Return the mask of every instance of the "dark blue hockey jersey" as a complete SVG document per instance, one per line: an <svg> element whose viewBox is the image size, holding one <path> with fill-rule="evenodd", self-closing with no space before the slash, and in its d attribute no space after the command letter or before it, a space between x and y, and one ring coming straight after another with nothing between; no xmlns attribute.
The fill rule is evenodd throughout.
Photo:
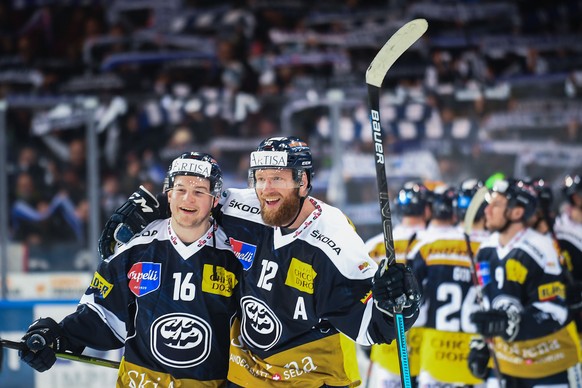
<svg viewBox="0 0 582 388"><path fill-rule="evenodd" d="M264 225L261 219L258 199L252 189L232 189L223 195L219 220L229 238L234 252L244 267L241 283L241 327L233 326L229 372L229 380L243 386L302 386L309 387L358 385L359 381L355 351L355 341L365 345L391 341L395 334L392 319L384 315L375 307L371 294L371 280L377 269L376 263L369 257L364 244L341 211L313 198L307 198L316 208L298 229L285 235L280 228ZM406 320L408 329L414 321L413 317Z"/></svg>
<svg viewBox="0 0 582 388"><path fill-rule="evenodd" d="M238 291L241 266L226 243L227 239L222 229L211 227L205 235L197 241L186 245L179 240L171 228L169 219L154 221L142 232L100 264L76 312L65 318L62 324L68 335L93 348L105 350L125 346L117 386L210 387L224 386L227 374L230 326L238 304Z"/></svg>

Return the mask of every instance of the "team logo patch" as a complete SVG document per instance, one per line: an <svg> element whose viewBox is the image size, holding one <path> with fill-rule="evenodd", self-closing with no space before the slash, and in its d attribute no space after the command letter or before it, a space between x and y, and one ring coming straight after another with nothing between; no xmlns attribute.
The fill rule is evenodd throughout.
<svg viewBox="0 0 582 388"><path fill-rule="evenodd" d="M141 297L158 289L160 285L161 271L161 263L144 262L140 262L134 264L128 273L127 276L129 280L129 284L128 284L130 291L138 297Z"/></svg>
<svg viewBox="0 0 582 388"><path fill-rule="evenodd" d="M150 349L157 360L166 365L177 368L187 368L196 366L204 362L208 357L210 353L210 347L212 335L212 330L210 326L206 321L199 317L194 315L183 313L172 313L160 317L153 322L150 333Z"/></svg>
<svg viewBox="0 0 582 388"><path fill-rule="evenodd" d="M233 251L235 255L239 260L242 264L244 271L248 270L252 265L256 252L256 246L245 242L230 238L229 241Z"/></svg>
<svg viewBox="0 0 582 388"><path fill-rule="evenodd" d="M241 299L242 314L241 329L241 335L245 341L262 350L268 350L278 342L281 336L282 330L282 324L272 310L262 301L250 296L246 296Z"/></svg>

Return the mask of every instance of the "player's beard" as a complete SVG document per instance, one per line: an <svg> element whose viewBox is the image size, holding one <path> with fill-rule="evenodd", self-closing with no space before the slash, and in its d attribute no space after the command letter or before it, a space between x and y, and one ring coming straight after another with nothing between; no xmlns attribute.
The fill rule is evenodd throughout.
<svg viewBox="0 0 582 388"><path fill-rule="evenodd" d="M266 209L266 201L260 198L261 214L264 223L271 226L283 226L289 224L298 213L300 210L300 205L299 190L297 187L291 195L284 198L282 200L279 207L275 210Z"/></svg>

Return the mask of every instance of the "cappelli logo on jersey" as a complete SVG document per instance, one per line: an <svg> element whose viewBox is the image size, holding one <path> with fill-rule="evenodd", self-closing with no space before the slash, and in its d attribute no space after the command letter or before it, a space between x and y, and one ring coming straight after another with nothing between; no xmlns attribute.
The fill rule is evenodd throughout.
<svg viewBox="0 0 582 388"><path fill-rule="evenodd" d="M278 342L281 336L282 330L282 324L272 310L262 301L251 296L242 297L240 302L242 309L241 334L245 341L262 350L268 350Z"/></svg>
<svg viewBox="0 0 582 388"><path fill-rule="evenodd" d="M255 257L256 251L256 245L254 245L241 241L231 238L229 238L229 242L235 255L242 264L244 270L247 270L251 267Z"/></svg>
<svg viewBox="0 0 582 388"><path fill-rule="evenodd" d="M166 365L177 368L189 368L203 363L208 357L210 353L210 347L212 335L212 330L209 324L204 320L197 316L185 313L172 313L160 317L153 322L150 332L150 346L152 353L158 361Z"/></svg>
<svg viewBox="0 0 582 388"><path fill-rule="evenodd" d="M128 284L130 291L138 297L143 296L158 289L160 285L161 271L161 263L144 262L140 262L133 265L127 275L130 284Z"/></svg>
<svg viewBox="0 0 582 388"><path fill-rule="evenodd" d="M212 166L209 162L191 159L176 159L172 164L169 174L180 173L189 173L203 176L208 178L211 174L211 170Z"/></svg>
<svg viewBox="0 0 582 388"><path fill-rule="evenodd" d="M259 167L263 166L268 167L287 167L287 153L282 151L256 151L251 153L250 167Z"/></svg>

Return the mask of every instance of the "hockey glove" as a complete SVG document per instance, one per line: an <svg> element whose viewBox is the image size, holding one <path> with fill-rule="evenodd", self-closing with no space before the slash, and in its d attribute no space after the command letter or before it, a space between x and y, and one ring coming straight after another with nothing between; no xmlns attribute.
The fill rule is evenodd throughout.
<svg viewBox="0 0 582 388"><path fill-rule="evenodd" d="M150 222L167 217L167 200L165 195L161 195L156 198L147 190L141 185L138 190L132 194L126 202L116 210L106 223L98 242L99 255L104 259L113 254L116 242L122 243L126 243L135 235L140 233Z"/></svg>
<svg viewBox="0 0 582 388"><path fill-rule="evenodd" d="M480 338L472 338L470 342L470 351L468 357L468 365L471 372L476 378L480 379L484 379L487 377L489 370L488 365L490 357L490 353L488 348L484 339L479 337Z"/></svg>
<svg viewBox="0 0 582 388"><path fill-rule="evenodd" d="M22 360L30 366L39 372L43 372L51 368L56 361L56 357L55 352L64 352L67 348L67 340L64 336L62 328L51 318L41 318L31 324L26 333L22 338L23 342L27 345L28 349L19 351L19 355Z"/></svg>
<svg viewBox="0 0 582 388"><path fill-rule="evenodd" d="M476 311L470 315L470 320L477 326L477 332L487 338L498 336L500 336L507 341L512 342L518 334L520 321L520 314L511 310L503 310L491 309L493 310L481 311Z"/></svg>
<svg viewBox="0 0 582 388"><path fill-rule="evenodd" d="M394 310L403 308L403 315L408 318L414 315L419 308L421 297L421 292L415 277L410 267L400 263L393 264L386 269L383 260L379 265L379 267L373 279L372 293L374 298L374 303L378 309L389 316L393 316Z"/></svg>

